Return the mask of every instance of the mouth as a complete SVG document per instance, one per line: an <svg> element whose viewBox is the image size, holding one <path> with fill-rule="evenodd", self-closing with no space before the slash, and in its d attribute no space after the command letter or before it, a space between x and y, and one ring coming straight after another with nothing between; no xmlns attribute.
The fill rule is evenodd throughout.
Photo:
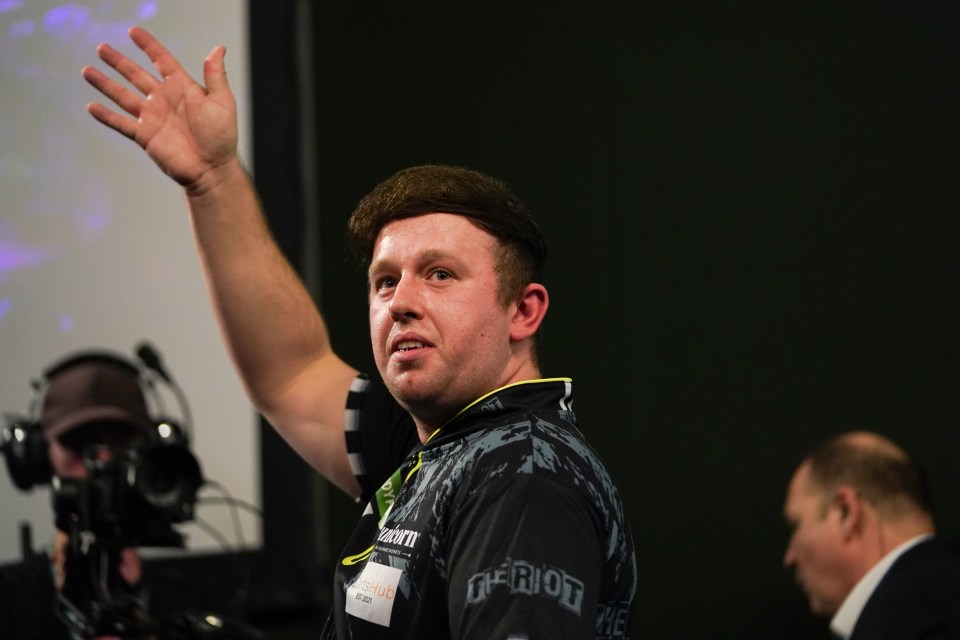
<svg viewBox="0 0 960 640"><path fill-rule="evenodd" d="M419 335L409 333L404 336L399 336L393 340L390 346L390 353L394 356L399 358L405 361L417 357L421 353L432 349L434 345Z"/></svg>
<svg viewBox="0 0 960 640"><path fill-rule="evenodd" d="M809 590L803 577L797 574L794 579L794 580L799 589L805 593L809 593Z"/></svg>

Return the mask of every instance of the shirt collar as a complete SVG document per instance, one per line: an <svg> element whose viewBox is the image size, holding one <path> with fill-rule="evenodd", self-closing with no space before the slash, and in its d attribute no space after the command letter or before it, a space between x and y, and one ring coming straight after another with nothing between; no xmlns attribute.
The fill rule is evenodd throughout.
<svg viewBox="0 0 960 640"><path fill-rule="evenodd" d="M534 411L550 407L565 413L568 420L576 422L572 409L572 380L568 378L549 378L517 382L497 389L486 394L465 407L427 439L426 445L442 440L444 436L463 432L479 422L484 423L497 417L518 410Z"/></svg>
<svg viewBox="0 0 960 640"><path fill-rule="evenodd" d="M925 534L913 538L901 544L886 555L866 573L850 592L832 619L830 625L831 631L844 640L849 638L865 605L881 581L895 561L904 553L917 544L930 538L934 534Z"/></svg>

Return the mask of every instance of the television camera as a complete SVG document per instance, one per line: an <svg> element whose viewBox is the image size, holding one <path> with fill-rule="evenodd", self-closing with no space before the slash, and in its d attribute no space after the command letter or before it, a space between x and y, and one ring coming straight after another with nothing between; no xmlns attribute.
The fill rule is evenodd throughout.
<svg viewBox="0 0 960 640"><path fill-rule="evenodd" d="M24 492L36 485L49 484L56 528L68 535L55 611L75 637L89 639L112 635L127 640L192 640L203 638L258 640L263 636L241 622L200 611L181 612L161 621L152 616L138 586L122 578L124 557L138 547L184 547L184 537L173 525L193 520L197 494L204 481L199 462L190 450L188 433L178 423L157 413L163 402L155 385L160 379L174 390L189 428L189 409L186 400L149 345L143 344L138 351L139 364L108 352L81 352L49 367L35 386L36 392L29 417L6 415L0 436L0 445L12 482ZM55 473L48 452L52 439L72 443L82 461L82 470L71 474ZM147 409L148 399L153 400L154 410Z"/></svg>

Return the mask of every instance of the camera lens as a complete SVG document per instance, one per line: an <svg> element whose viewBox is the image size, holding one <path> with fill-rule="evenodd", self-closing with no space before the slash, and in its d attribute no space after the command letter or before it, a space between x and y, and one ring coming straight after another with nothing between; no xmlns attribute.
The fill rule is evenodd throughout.
<svg viewBox="0 0 960 640"><path fill-rule="evenodd" d="M149 505L164 511L175 517L183 513L186 518L195 500L195 495L201 483L200 467L195 458L186 448L176 445L160 445L147 451L137 465L135 485L139 493Z"/></svg>

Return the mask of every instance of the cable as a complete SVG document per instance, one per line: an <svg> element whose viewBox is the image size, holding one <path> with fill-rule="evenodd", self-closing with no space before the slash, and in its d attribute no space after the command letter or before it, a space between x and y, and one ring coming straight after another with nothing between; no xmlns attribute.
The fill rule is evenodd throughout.
<svg viewBox="0 0 960 640"><path fill-rule="evenodd" d="M217 543L218 543L221 549L229 553L235 552L236 549L231 548L229 541L220 533L218 529L206 521L200 518L195 516L191 522L204 532Z"/></svg>
<svg viewBox="0 0 960 640"><path fill-rule="evenodd" d="M263 515L262 509L251 503L238 498L226 497L222 496L213 496L198 498L197 504L212 504L216 503L227 504L240 508L262 519Z"/></svg>
<svg viewBox="0 0 960 640"><path fill-rule="evenodd" d="M238 507L242 507L255 513L262 519L262 511L255 506L249 503L233 497L225 486L218 482L213 480L206 480L204 486L220 492L220 497L212 499L202 499L198 498L198 504L203 502L212 501L221 501L227 504L230 508L230 512L239 546L242 548L246 546L245 540L238 513Z"/></svg>

